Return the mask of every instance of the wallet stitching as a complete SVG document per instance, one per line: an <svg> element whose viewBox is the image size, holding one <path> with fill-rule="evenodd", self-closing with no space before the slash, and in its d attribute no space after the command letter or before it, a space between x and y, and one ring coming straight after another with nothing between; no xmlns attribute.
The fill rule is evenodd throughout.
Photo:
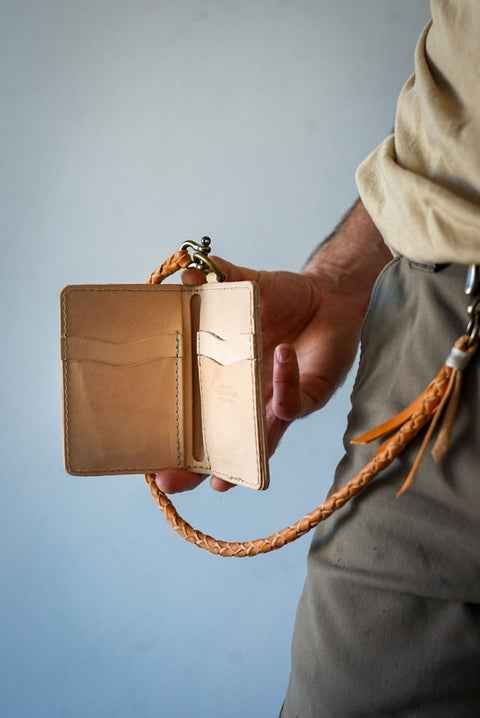
<svg viewBox="0 0 480 718"><path fill-rule="evenodd" d="M176 427L177 449L177 465L181 467L180 424L179 396L179 357L180 353L179 349L180 341L179 336L179 332L176 332L176 363L175 361L176 369Z"/></svg>
<svg viewBox="0 0 480 718"><path fill-rule="evenodd" d="M249 309L250 327L250 331L253 336L255 332L254 319L254 312L253 291L249 291L249 299L250 305ZM255 379L255 369L254 362L257 363L256 357L250 364L252 377L251 382L255 395L257 391L257 385ZM256 448L259 446L258 425L258 421L256 419L254 423L255 441ZM258 450L256 451L255 456L257 471L257 476L261 475L261 470ZM252 406L252 413L257 419L256 408L256 403L254 400L252 395L250 395Z"/></svg>
<svg viewBox="0 0 480 718"><path fill-rule="evenodd" d="M207 422L203 413L204 401L203 382L202 375L202 371L200 371L200 362L201 356L197 355L196 361L197 361L199 368L198 376L199 380L199 385L201 401L202 415L202 431L204 450L204 464L206 459L206 467L209 471L211 468L211 464L209 456L206 426Z"/></svg>
<svg viewBox="0 0 480 718"><path fill-rule="evenodd" d="M71 470L70 461L69 438L69 410L67 386L68 386L68 363L63 360L63 379L64 409L65 431L65 457L68 470ZM63 296L62 308L63 310L63 333L66 338L67 335L67 317L66 304L67 292Z"/></svg>

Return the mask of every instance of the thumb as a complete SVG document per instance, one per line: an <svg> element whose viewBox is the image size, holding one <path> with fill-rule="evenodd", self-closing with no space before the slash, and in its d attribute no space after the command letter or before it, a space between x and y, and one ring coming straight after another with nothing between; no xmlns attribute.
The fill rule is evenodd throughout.
<svg viewBox="0 0 480 718"><path fill-rule="evenodd" d="M216 256L209 257L219 268L224 274L227 281L242 281L247 280L254 281L258 281L260 273L259 271L238 266L223 259ZM206 280L204 276L198 269L187 269L182 272L182 280L184 284L191 285L202 283Z"/></svg>
<svg viewBox="0 0 480 718"><path fill-rule="evenodd" d="M290 422L302 415L303 400L300 385L299 369L296 354L293 348L288 344L281 344L276 347L274 355L273 378L272 410L276 417L282 420Z"/></svg>

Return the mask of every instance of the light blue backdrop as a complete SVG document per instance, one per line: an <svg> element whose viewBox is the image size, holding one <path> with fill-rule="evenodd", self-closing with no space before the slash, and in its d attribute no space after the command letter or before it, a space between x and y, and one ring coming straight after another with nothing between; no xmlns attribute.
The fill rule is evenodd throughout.
<svg viewBox="0 0 480 718"><path fill-rule="evenodd" d="M62 467L58 295L67 283L140 282L185 239L212 235L216 252L235 262L267 268L297 268L355 198L354 167L391 129L397 92L412 69L412 50L429 11L427 0L46 0L2 0L0 7L0 273L2 344L1 485L0 702L4 718L171 718L264 718L278 715L288 676L290 634L304 576L309 537L264 558L231 560L213 557L181 541L165 524L140 477L71 478ZM220 497L207 487L178 499L179 509L199 527L226 538L245 539L265 535L293 521L323 500L339 456L350 387L348 382L324 412L293 427L272 462L272 488L262 496L240 488Z"/></svg>

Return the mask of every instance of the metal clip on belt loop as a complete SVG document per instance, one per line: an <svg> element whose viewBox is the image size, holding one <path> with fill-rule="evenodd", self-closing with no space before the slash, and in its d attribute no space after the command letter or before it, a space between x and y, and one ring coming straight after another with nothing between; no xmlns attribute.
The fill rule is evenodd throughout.
<svg viewBox="0 0 480 718"><path fill-rule="evenodd" d="M470 318L466 331L468 338L468 345L469 347L477 341L480 333L480 269L478 264L471 264L468 269L465 290L465 294L472 299L467 309L467 312Z"/></svg>

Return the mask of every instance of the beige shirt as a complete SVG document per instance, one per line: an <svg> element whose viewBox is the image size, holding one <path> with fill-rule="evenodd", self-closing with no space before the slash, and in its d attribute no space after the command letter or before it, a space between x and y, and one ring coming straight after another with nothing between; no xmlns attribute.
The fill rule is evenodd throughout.
<svg viewBox="0 0 480 718"><path fill-rule="evenodd" d="M362 200L387 243L396 251L416 261L480 263L480 0L431 0L432 19L420 37L415 52L415 72L405 85L399 97L394 132L360 166L357 172L357 183Z"/></svg>

